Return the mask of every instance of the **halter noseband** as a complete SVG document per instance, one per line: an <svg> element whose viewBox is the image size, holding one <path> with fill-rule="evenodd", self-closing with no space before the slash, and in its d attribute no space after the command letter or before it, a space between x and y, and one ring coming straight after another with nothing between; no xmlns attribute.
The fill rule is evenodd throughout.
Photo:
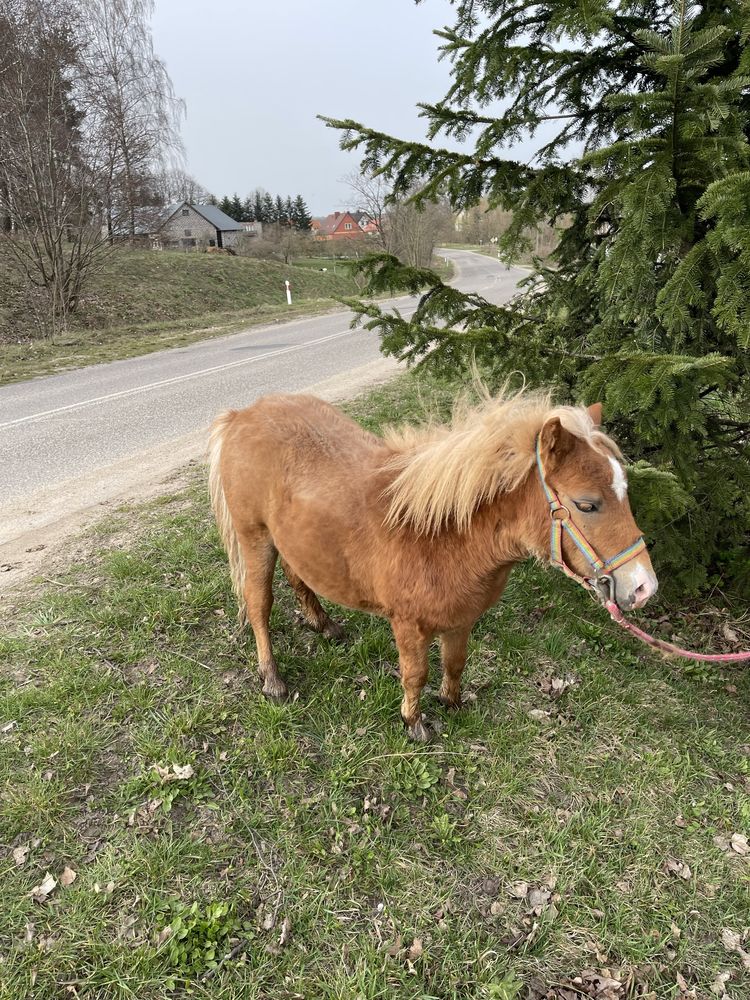
<svg viewBox="0 0 750 1000"><path fill-rule="evenodd" d="M549 507L551 520L550 551L550 562L581 585L605 598L598 584L606 584L610 601L615 597L611 572L630 561L647 548L642 536L628 547L607 560L601 559L571 517L568 509L560 500L559 496L546 482L541 455L540 434L536 440L536 464L543 491ZM565 563L562 551L562 536L564 530L593 569L593 577L585 577L578 574Z"/></svg>

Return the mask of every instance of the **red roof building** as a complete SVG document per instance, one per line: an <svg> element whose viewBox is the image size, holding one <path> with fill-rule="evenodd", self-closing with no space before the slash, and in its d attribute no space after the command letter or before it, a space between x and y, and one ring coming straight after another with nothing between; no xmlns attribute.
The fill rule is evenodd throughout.
<svg viewBox="0 0 750 1000"><path fill-rule="evenodd" d="M322 219L313 219L311 226L314 238L318 240L325 240L354 238L363 236L363 231L352 213L337 211Z"/></svg>

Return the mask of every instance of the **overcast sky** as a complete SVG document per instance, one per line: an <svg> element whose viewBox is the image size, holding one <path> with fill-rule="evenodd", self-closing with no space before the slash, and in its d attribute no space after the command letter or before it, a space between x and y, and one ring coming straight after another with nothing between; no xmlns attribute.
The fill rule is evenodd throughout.
<svg viewBox="0 0 750 1000"><path fill-rule="evenodd" d="M357 156L339 151L337 133L316 120L316 113L352 118L400 137L423 138L425 124L418 119L415 104L421 100L433 101L443 96L449 84L449 63L437 61L438 42L431 30L452 22L452 8L446 0L427 0L417 7L412 0L212 0L157 0L153 27L156 52L165 60L177 93L188 105L183 131L190 173L217 196L238 192L242 197L258 185L281 195L302 193L314 215L346 207L352 201L342 177L357 167Z"/></svg>

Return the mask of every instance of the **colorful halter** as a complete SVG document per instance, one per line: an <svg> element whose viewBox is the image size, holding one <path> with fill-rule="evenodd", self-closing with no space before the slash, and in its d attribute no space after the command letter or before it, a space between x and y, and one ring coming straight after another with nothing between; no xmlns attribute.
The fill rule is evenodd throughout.
<svg viewBox="0 0 750 1000"><path fill-rule="evenodd" d="M601 559L571 517L568 508L562 504L558 495L546 482L540 447L540 434L536 441L536 462L541 485L550 510L551 524L550 547L550 561L567 575L588 589L604 597L596 587L596 583L605 582L609 585L608 589L612 590L611 572L630 561L647 548L641 536L628 547L607 560ZM594 570L593 577L585 577L578 574L565 563L562 550L562 536L564 530Z"/></svg>
<svg viewBox="0 0 750 1000"><path fill-rule="evenodd" d="M560 501L559 497L546 482L540 450L540 436L536 438L536 460L540 481L550 510L551 522L551 563L559 568L568 576L599 596L612 619L640 640L668 654L696 660L714 662L737 662L750 660L750 651L721 654L708 654L691 651L652 636L642 630L625 618L614 600L612 581L609 572L625 564L647 548L643 539L639 538L629 547L607 560L602 560L570 517L570 512ZM564 529L595 572L593 578L580 576L565 564L562 551L562 533ZM604 582L608 583L609 600L595 584Z"/></svg>

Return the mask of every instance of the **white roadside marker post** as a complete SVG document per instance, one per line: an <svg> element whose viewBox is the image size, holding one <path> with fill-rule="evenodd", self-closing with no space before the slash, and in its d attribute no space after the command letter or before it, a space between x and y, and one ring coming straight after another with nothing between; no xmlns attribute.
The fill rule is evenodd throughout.
<svg viewBox="0 0 750 1000"><path fill-rule="evenodd" d="M290 305L292 304L291 288L290 281L286 279L285 283L286 289L287 304Z"/></svg>

